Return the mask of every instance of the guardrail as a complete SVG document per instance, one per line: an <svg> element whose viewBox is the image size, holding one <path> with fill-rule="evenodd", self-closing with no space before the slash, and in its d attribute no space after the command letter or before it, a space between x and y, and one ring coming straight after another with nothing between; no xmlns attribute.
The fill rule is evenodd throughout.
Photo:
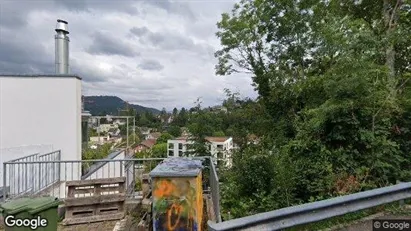
<svg viewBox="0 0 411 231"><path fill-rule="evenodd" d="M4 185L10 186L11 190L3 190L3 201L10 200L23 196L40 196L45 194L63 199L67 197L68 193L65 182L82 179L81 172L82 166L94 163L98 166L104 166L95 171L90 174L86 175L88 180L107 178L122 177L126 177L126 196L132 198L136 192L135 187L135 182L141 178L144 173L148 173L158 164L166 158L141 158L137 159L133 158L115 159L85 160L57 160L51 159L53 155L46 154L34 161L22 161L4 162ZM211 157L206 156L204 157L191 157L194 159L199 159L203 160L203 166L210 169L209 181L205 182L204 189L210 188L213 204L214 213L217 217L217 221L221 221L219 202L219 181L216 169ZM18 175L12 175L18 172Z"/></svg>
<svg viewBox="0 0 411 231"><path fill-rule="evenodd" d="M34 194L51 185L59 181L60 173L59 165L50 161L59 161L61 156L60 150L56 151L40 155L41 154L34 154L9 161L3 163L3 186L7 186L9 188L3 191L3 200L6 194L13 195L16 197ZM27 164L34 161L42 161L46 163L34 165Z"/></svg>
<svg viewBox="0 0 411 231"><path fill-rule="evenodd" d="M411 198L411 183L401 183L396 185L376 189L348 195L320 201L285 208L236 219L226 221L219 223L214 223L208 220L208 227L210 231L241 230L253 230L266 231L279 230L305 224L319 221L357 211L385 204L406 199Z"/></svg>

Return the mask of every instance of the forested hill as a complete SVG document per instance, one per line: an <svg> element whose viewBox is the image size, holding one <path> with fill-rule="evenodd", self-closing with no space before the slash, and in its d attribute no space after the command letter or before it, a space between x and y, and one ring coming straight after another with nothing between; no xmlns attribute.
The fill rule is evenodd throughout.
<svg viewBox="0 0 411 231"><path fill-rule="evenodd" d="M126 108L126 102L120 98L116 96L84 96L84 104L85 110L89 111L93 115L100 115L104 114L117 115L119 111L120 110ZM142 112L147 111L154 113L152 114L158 114L160 111L154 108L150 108L139 105L131 104L128 105L133 108L138 112Z"/></svg>

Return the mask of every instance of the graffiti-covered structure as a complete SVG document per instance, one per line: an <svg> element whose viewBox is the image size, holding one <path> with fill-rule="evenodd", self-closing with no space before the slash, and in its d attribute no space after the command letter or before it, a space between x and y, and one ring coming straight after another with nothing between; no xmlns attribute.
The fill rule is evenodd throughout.
<svg viewBox="0 0 411 231"><path fill-rule="evenodd" d="M154 169L151 171L150 176L152 178L153 208L153 231L178 231L182 230L193 231L201 231L201 227L203 214L202 176L202 164L200 160L195 160L188 158L182 158L177 157L166 159Z"/></svg>

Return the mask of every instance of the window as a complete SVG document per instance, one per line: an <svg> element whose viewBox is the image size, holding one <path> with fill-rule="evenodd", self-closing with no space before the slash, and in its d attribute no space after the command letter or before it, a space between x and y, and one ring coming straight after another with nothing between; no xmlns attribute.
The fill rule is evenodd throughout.
<svg viewBox="0 0 411 231"><path fill-rule="evenodd" d="M169 143L168 146L169 149L174 149L174 144L173 143Z"/></svg>
<svg viewBox="0 0 411 231"><path fill-rule="evenodd" d="M179 154L180 157L183 156L183 150L182 152L180 149Z"/></svg>
<svg viewBox="0 0 411 231"><path fill-rule="evenodd" d="M184 144L180 143L178 145L179 150L182 150L183 149L183 145Z"/></svg>
<svg viewBox="0 0 411 231"><path fill-rule="evenodd" d="M170 150L168 152L168 156L174 156L174 151Z"/></svg>
<svg viewBox="0 0 411 231"><path fill-rule="evenodd" d="M223 149L223 145L217 145L217 150L222 150Z"/></svg>

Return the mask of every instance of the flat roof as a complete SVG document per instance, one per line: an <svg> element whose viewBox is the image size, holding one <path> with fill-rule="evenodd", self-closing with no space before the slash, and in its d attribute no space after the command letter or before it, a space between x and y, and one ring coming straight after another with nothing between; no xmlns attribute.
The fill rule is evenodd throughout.
<svg viewBox="0 0 411 231"><path fill-rule="evenodd" d="M81 80L83 79L79 76L75 74L1 74L0 72L0 77L10 77L17 78L15 77L26 78L75 78Z"/></svg>
<svg viewBox="0 0 411 231"><path fill-rule="evenodd" d="M232 137L205 137L205 141L206 140L210 142L224 142L231 138Z"/></svg>
<svg viewBox="0 0 411 231"><path fill-rule="evenodd" d="M193 159L188 157L171 157L166 159L154 168L150 173L150 177L194 177L198 176L201 171L202 167L202 161L197 159Z"/></svg>

